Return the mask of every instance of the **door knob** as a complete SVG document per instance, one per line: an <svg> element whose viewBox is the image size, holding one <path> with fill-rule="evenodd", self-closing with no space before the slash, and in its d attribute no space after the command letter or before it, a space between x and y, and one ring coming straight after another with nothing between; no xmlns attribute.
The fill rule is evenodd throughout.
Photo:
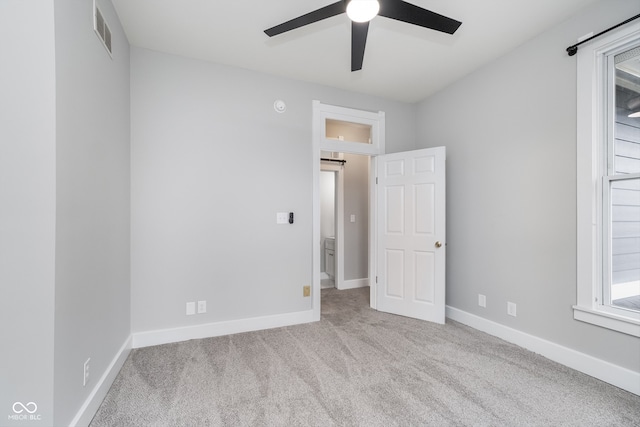
<svg viewBox="0 0 640 427"><path fill-rule="evenodd" d="M435 246L436 248L440 248L442 245L443 244L439 241L436 241Z"/></svg>

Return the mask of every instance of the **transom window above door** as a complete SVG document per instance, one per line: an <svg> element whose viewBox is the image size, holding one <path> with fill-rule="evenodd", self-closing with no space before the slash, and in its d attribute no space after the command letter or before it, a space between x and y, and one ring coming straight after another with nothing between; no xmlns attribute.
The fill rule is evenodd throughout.
<svg viewBox="0 0 640 427"><path fill-rule="evenodd" d="M342 141L370 144L372 143L372 125L368 124L358 123L326 118L325 125L326 138L330 139L334 139Z"/></svg>
<svg viewBox="0 0 640 427"><path fill-rule="evenodd" d="M314 112L313 127L314 143L323 151L365 155L377 155L385 153L385 112L374 112L324 104L314 100L313 105Z"/></svg>

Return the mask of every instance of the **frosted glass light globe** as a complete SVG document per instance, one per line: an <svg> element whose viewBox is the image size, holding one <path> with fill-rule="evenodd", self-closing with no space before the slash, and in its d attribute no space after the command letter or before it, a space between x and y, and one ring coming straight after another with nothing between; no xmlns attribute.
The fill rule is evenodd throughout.
<svg viewBox="0 0 640 427"><path fill-rule="evenodd" d="M351 0L347 6L347 14L350 19L355 22L367 22L374 18L378 14L380 6L378 0Z"/></svg>

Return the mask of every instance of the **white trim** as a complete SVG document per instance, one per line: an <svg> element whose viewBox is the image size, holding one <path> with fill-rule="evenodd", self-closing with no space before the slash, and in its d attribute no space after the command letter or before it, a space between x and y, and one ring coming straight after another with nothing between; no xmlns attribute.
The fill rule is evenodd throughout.
<svg viewBox="0 0 640 427"><path fill-rule="evenodd" d="M313 182L312 187L312 305L313 317L315 321L320 321L321 314L320 303L321 291L320 274L320 269L321 255L319 251L324 250L320 246L321 242L320 217L321 208L320 203L320 170L321 160L320 140L324 126L318 111L321 105L319 101L315 100L312 103L312 178Z"/></svg>
<svg viewBox="0 0 640 427"><path fill-rule="evenodd" d="M637 337L640 337L640 322L629 317L617 315L616 313L611 313L600 310L594 310L575 305L574 307L574 319L617 331L623 333ZM624 310L620 309L615 311L618 312L624 312Z"/></svg>
<svg viewBox="0 0 640 427"><path fill-rule="evenodd" d="M336 288L340 289L343 285L344 281L345 251L345 247L344 208L344 167L340 167L340 170L336 174L336 188L337 196L335 202L335 232L336 244L335 271L334 284Z"/></svg>
<svg viewBox="0 0 640 427"><path fill-rule="evenodd" d="M370 307L377 311L377 273L378 269L377 262L378 234L376 228L378 217L378 213L377 208L378 204L377 197L377 190L378 162L377 158L370 158L370 162L369 166L370 174L369 183L370 181L369 206L369 256L370 300Z"/></svg>
<svg viewBox="0 0 640 427"><path fill-rule="evenodd" d="M539 354L549 359L640 396L640 360L637 372L611 363L526 333L514 329L447 305L446 310L447 318L464 324L473 328L497 337Z"/></svg>
<svg viewBox="0 0 640 427"><path fill-rule="evenodd" d="M199 339L275 328L300 324L307 323L315 321L312 310L305 311L235 320L218 322L174 328L133 333L133 348L138 348L184 341L195 339Z"/></svg>
<svg viewBox="0 0 640 427"><path fill-rule="evenodd" d="M360 279L356 279L346 280L343 282L343 286L338 289L342 290L360 288L369 286L369 279L367 278L362 278Z"/></svg>
<svg viewBox="0 0 640 427"><path fill-rule="evenodd" d="M603 304L602 287L603 276L606 271L603 254L603 221L603 191L601 178L606 170L606 153L602 144L603 139L607 137L605 100L608 95L604 77L606 72L606 56L637 41L640 36L640 31L636 25L626 25L580 48L577 57L577 257L577 300L574 309L574 319L590 323L620 332L638 336L635 332L640 324L638 314L629 312L630 316L624 316L625 312Z"/></svg>
<svg viewBox="0 0 640 427"><path fill-rule="evenodd" d="M70 424L71 427L82 426L88 426L95 415L121 369L129 354L132 348L132 336L130 335L121 347L106 370L96 384Z"/></svg>

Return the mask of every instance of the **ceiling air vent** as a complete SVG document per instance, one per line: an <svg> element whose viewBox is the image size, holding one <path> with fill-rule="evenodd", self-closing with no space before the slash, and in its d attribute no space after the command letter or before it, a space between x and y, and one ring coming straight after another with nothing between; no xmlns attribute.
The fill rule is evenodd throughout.
<svg viewBox="0 0 640 427"><path fill-rule="evenodd" d="M100 10L97 6L94 0L94 29L96 33L102 42L102 43L107 50L110 56L112 56L112 49L111 32Z"/></svg>

